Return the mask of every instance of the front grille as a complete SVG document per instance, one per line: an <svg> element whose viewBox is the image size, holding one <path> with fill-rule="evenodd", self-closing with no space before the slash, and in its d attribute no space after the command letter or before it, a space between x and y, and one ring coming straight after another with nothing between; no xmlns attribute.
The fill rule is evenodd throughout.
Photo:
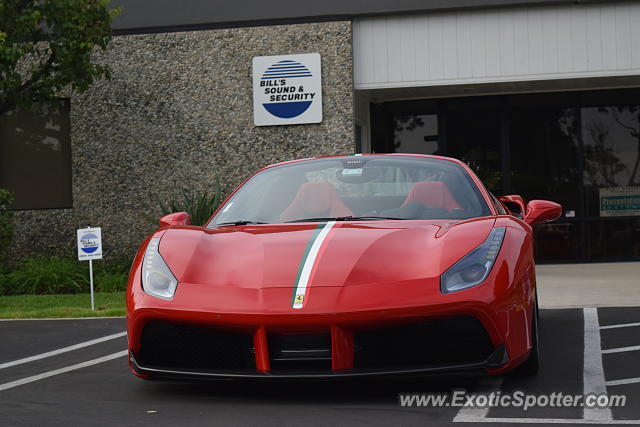
<svg viewBox="0 0 640 427"><path fill-rule="evenodd" d="M331 337L329 333L324 334L306 335L276 334L269 334L268 338L268 342L271 365L271 371L276 373L287 372L307 373L318 372L330 372L332 368L332 356Z"/></svg>
<svg viewBox="0 0 640 427"><path fill-rule="evenodd" d="M355 344L354 369L397 369L431 367L478 363L487 359L493 351L493 347L486 331L478 320L470 316L461 316L450 318L434 320L420 323L360 332L356 333L354 338Z"/></svg>
<svg viewBox="0 0 640 427"><path fill-rule="evenodd" d="M222 371L227 370L256 372L255 355L253 351L253 339L251 334L230 332L189 325L164 322L149 322L143 329L138 360L141 365L177 369L200 369L210 371Z"/></svg>

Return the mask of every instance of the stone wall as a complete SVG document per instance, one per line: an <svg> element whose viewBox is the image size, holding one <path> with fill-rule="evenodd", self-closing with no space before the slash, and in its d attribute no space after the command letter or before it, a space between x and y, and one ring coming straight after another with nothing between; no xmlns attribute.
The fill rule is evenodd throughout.
<svg viewBox="0 0 640 427"><path fill-rule="evenodd" d="M105 256L130 256L154 226L143 218L143 214L158 215L157 201L179 197L181 188L210 189L218 176L226 193L239 184L254 170L270 163L310 156L353 153L354 149L353 134L352 37L350 21L156 34L114 36L110 49L99 58L112 67L112 80L96 83L89 92L71 99L73 209L16 212L16 229L13 252L17 258L38 253L75 255L75 229L87 225L102 226ZM323 122L315 125L257 127L253 126L251 67L253 56L304 53L319 52L322 58Z"/></svg>

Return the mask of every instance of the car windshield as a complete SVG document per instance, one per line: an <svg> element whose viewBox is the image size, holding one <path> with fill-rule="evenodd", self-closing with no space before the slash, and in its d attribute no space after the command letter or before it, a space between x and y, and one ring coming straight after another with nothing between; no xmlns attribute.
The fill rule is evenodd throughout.
<svg viewBox="0 0 640 427"><path fill-rule="evenodd" d="M236 225L330 220L387 219L413 220L420 219L464 219L489 215L489 209L476 185L463 167L449 160L406 156L345 156L347 157L308 160L269 168L253 176L230 198L208 225L209 228L224 225Z"/></svg>

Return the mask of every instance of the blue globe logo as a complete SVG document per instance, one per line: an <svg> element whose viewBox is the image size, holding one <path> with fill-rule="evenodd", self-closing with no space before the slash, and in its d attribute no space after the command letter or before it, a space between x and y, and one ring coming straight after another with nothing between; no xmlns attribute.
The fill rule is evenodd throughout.
<svg viewBox="0 0 640 427"><path fill-rule="evenodd" d="M83 235L80 240L83 245L81 248L82 251L88 254L90 254L94 252L98 249L97 240L97 236L92 233L88 233L84 235Z"/></svg>
<svg viewBox="0 0 640 427"><path fill-rule="evenodd" d="M270 66L262 75L261 80L285 80L295 78L313 77L310 71L306 66L299 62L291 60L281 60ZM312 101L303 100L305 101L296 100L296 94L282 95L289 99L283 102L263 103L263 107L274 116L285 119L296 117L304 113L311 105Z"/></svg>

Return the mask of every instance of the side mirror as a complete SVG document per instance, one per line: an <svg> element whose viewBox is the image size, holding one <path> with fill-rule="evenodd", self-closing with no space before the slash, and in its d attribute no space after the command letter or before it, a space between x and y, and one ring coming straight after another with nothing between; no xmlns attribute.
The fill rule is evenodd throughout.
<svg viewBox="0 0 640 427"><path fill-rule="evenodd" d="M159 219L159 223L161 228L166 226L177 225L191 225L190 215L186 212L176 212L178 213L173 213L166 215Z"/></svg>
<svg viewBox="0 0 640 427"><path fill-rule="evenodd" d="M524 199L518 195L507 195L498 197L499 201L504 204L511 213L518 218L523 219L526 211Z"/></svg>
<svg viewBox="0 0 640 427"><path fill-rule="evenodd" d="M537 224L552 221L560 217L562 213L562 206L559 204L551 201L541 200L533 200L528 203L524 220L527 223L532 227Z"/></svg>

